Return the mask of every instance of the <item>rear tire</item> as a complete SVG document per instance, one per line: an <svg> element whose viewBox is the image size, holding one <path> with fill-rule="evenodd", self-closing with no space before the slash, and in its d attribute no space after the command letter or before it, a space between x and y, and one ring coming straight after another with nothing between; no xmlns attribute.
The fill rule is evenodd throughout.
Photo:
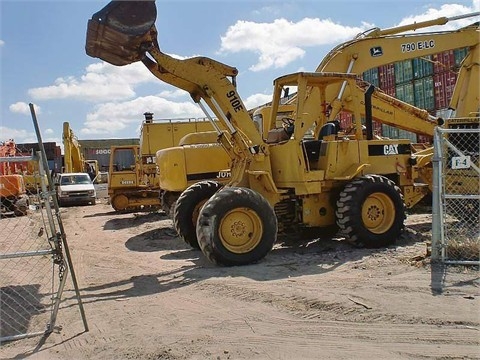
<svg viewBox="0 0 480 360"><path fill-rule="evenodd" d="M220 189L222 185L215 181L206 180L193 184L185 190L182 193L178 198L173 213L173 221L175 229L180 237L190 246L196 249L200 249L197 238L196 229L197 220L200 210L207 200L212 196Z"/></svg>
<svg viewBox="0 0 480 360"><path fill-rule="evenodd" d="M363 177L356 179L347 185L341 193L337 205L336 215L339 228L346 236L348 241L357 246L362 246L370 248L377 248L387 246L393 244L403 231L405 217L405 206L400 188L396 186L394 182L383 176L377 175L368 175Z"/></svg>
<svg viewBox="0 0 480 360"><path fill-rule="evenodd" d="M244 265L257 262L265 257L271 250L276 240L278 227L277 220L273 207L259 194L252 189L237 187L228 187L218 192L207 201L200 212L197 224L197 236L200 247L205 256L213 263L226 266Z"/></svg>

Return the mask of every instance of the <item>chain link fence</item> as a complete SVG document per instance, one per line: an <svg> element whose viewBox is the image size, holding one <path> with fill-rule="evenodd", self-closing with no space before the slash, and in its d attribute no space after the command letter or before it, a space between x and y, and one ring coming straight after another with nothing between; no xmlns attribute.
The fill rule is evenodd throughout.
<svg viewBox="0 0 480 360"><path fill-rule="evenodd" d="M480 161L479 157L480 151L480 137L479 118L466 125L459 126L455 128L437 128L434 139L435 150L434 163L434 175L432 253L432 258L447 264L480 265Z"/></svg>
<svg viewBox="0 0 480 360"><path fill-rule="evenodd" d="M0 157L1 172L0 177L1 210L0 217L0 343L34 336L50 334L54 329L65 282L69 273L71 273L86 331L88 330L66 242L66 236L61 223L54 185L50 176L45 170L48 166L32 103L30 106L41 151L32 157L18 156ZM39 172L28 175L34 178L35 190L25 191L25 175L12 173L8 170L14 168L13 164L27 161L34 162Z"/></svg>

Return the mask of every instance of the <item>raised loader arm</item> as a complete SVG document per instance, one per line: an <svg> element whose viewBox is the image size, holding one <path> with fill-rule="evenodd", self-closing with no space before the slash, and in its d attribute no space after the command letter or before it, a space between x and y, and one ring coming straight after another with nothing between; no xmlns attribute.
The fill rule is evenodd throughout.
<svg viewBox="0 0 480 360"><path fill-rule="evenodd" d="M236 81L237 69L205 57L198 57L181 60L172 57L162 52L157 41L157 32L155 27L156 9L154 1L112 1L89 20L87 33L86 50L88 55L99 58L114 65L123 66L140 60L158 78L163 81L188 92L194 101L200 105L206 114L210 117L201 101L203 100L228 131L229 138L215 125L221 143L237 165L231 167L239 170L237 174L232 174L233 183L240 182L247 164L252 162L252 158L256 156L264 157L266 150L265 143L256 128L236 89Z"/></svg>

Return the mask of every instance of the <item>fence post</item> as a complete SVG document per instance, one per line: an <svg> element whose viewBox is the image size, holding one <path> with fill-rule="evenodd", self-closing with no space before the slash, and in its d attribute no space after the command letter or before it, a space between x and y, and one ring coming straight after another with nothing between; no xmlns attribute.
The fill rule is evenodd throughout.
<svg viewBox="0 0 480 360"><path fill-rule="evenodd" d="M441 180L441 143L439 138L441 135L437 126L434 133L434 155L432 159L433 167L433 183L432 206L432 234L431 255L431 260L436 261L440 260L441 238L441 200L440 202L441 194L440 184Z"/></svg>

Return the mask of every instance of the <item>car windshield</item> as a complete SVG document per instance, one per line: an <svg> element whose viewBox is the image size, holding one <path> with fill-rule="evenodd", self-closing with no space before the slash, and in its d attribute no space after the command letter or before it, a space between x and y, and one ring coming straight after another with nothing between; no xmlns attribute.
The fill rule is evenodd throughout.
<svg viewBox="0 0 480 360"><path fill-rule="evenodd" d="M72 175L62 176L61 181L61 185L84 184L90 184L91 182L90 178L89 178L88 174L81 175Z"/></svg>

